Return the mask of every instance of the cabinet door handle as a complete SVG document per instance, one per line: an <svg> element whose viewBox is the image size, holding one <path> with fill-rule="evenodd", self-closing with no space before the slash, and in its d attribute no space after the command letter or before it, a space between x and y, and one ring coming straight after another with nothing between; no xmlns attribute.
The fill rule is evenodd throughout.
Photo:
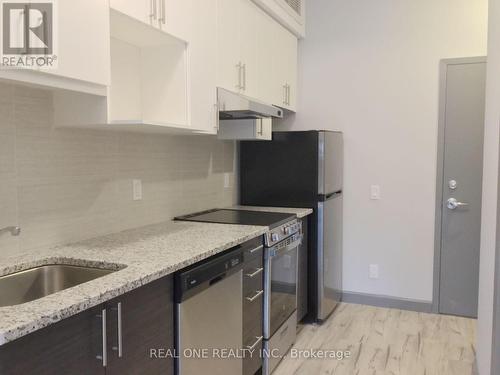
<svg viewBox="0 0 500 375"><path fill-rule="evenodd" d="M123 349L122 318L122 304L123 303L119 302L116 308L113 308L114 311L117 311L117 345L119 346L111 348L115 351L118 351L118 358L122 358L123 354L122 347Z"/></svg>
<svg viewBox="0 0 500 375"><path fill-rule="evenodd" d="M214 127L216 131L217 133L219 129L219 109L218 104L214 104L215 119L215 123Z"/></svg>
<svg viewBox="0 0 500 375"><path fill-rule="evenodd" d="M242 78L243 84L243 89L245 92L247 87L246 80L246 63L242 65L243 79Z"/></svg>
<svg viewBox="0 0 500 375"><path fill-rule="evenodd" d="M286 105L287 103L287 85L285 85L287 84L283 85L283 93L284 91L283 98L283 104Z"/></svg>
<svg viewBox="0 0 500 375"><path fill-rule="evenodd" d="M261 337L256 337L257 339L255 343L250 346L246 346L247 349L251 351L253 351L259 343L263 340L263 336L259 336Z"/></svg>
<svg viewBox="0 0 500 375"><path fill-rule="evenodd" d="M262 136L263 134L263 128L262 119L257 119L259 120L255 120L258 122L258 126L257 135Z"/></svg>
<svg viewBox="0 0 500 375"><path fill-rule="evenodd" d="M236 63L236 67L238 70L238 85L237 83L236 88L240 90L240 89L244 88L242 86L242 64L240 61L237 65Z"/></svg>
<svg viewBox="0 0 500 375"><path fill-rule="evenodd" d="M157 17L156 0L150 0L150 16L151 20L155 20Z"/></svg>
<svg viewBox="0 0 500 375"><path fill-rule="evenodd" d="M246 298L249 302L253 302L258 298L264 293L263 290L258 291L253 297L246 297Z"/></svg>
<svg viewBox="0 0 500 375"><path fill-rule="evenodd" d="M255 272L247 274L245 275L248 277L253 278L258 275L263 271L263 268L258 268Z"/></svg>
<svg viewBox="0 0 500 375"><path fill-rule="evenodd" d="M263 245L259 246L249 251L250 253L251 254L252 254L263 248Z"/></svg>
<svg viewBox="0 0 500 375"><path fill-rule="evenodd" d="M163 24L166 24L166 7L165 0L159 0L160 2L160 17L159 21Z"/></svg>
<svg viewBox="0 0 500 375"><path fill-rule="evenodd" d="M101 313L98 317L101 318L102 340L102 355L98 355L96 358L102 361L102 366L105 367L107 366L107 322L106 309L103 309Z"/></svg>

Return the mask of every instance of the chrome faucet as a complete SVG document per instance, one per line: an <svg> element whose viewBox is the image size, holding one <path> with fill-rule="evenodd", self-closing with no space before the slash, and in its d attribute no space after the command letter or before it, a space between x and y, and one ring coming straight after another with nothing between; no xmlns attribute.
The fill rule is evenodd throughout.
<svg viewBox="0 0 500 375"><path fill-rule="evenodd" d="M10 227L1 228L0 230L0 234L10 232L12 236L19 236L21 232L21 228L17 226L8 226Z"/></svg>

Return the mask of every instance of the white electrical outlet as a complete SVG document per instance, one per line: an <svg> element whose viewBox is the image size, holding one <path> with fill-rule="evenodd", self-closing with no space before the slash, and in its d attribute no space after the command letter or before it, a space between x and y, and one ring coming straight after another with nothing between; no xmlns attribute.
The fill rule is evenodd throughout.
<svg viewBox="0 0 500 375"><path fill-rule="evenodd" d="M136 201L142 200L143 196L142 191L142 181L139 179L135 179L132 181L133 189L133 200Z"/></svg>
<svg viewBox="0 0 500 375"><path fill-rule="evenodd" d="M369 265L369 278L372 279L378 279L379 277L379 268L378 264L373 264Z"/></svg>
<svg viewBox="0 0 500 375"><path fill-rule="evenodd" d="M230 173L224 173L224 188L230 188L231 186L231 178Z"/></svg>
<svg viewBox="0 0 500 375"><path fill-rule="evenodd" d="M379 185L371 185L370 195L370 199L373 200L380 200L381 198L381 190Z"/></svg>

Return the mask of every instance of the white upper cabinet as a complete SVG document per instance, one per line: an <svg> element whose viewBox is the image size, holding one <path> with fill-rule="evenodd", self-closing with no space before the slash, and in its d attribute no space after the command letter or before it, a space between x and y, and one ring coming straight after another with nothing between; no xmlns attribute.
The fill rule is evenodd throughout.
<svg viewBox="0 0 500 375"><path fill-rule="evenodd" d="M279 53L275 55L274 62L274 69L276 76L280 83L283 101L280 103L273 103L279 106L294 111L296 110L297 97L298 65L298 42L296 36L280 25L277 25L276 36Z"/></svg>
<svg viewBox="0 0 500 375"><path fill-rule="evenodd" d="M0 70L0 78L50 87L90 93L94 94L105 95L105 90L110 81L109 32L109 2L101 0L56 0L54 4L53 20L56 24L54 31L54 53L57 57L57 65L50 69L41 68ZM26 28L18 28L19 34L27 32Z"/></svg>
<svg viewBox="0 0 500 375"><path fill-rule="evenodd" d="M259 98L267 103L282 106L284 103L284 94L283 87L282 72L278 71L278 65L274 59L281 56L281 52L278 43L277 36L280 26L272 17L261 11L258 20L256 29L257 31L257 43L258 47L257 60L257 71L259 78Z"/></svg>
<svg viewBox="0 0 500 375"><path fill-rule="evenodd" d="M186 39L190 31L191 21L191 8L192 4L191 0L110 0L110 4L111 8L120 12L128 15L152 26L158 28L178 37Z"/></svg>
<svg viewBox="0 0 500 375"><path fill-rule="evenodd" d="M297 37L249 0L218 0L217 43L218 58L217 67L217 80L218 86L294 111L296 107L297 77Z"/></svg>
<svg viewBox="0 0 500 375"><path fill-rule="evenodd" d="M192 12L192 25L191 33L189 37L189 56L190 90L191 128L195 131L211 134L216 134L218 130L218 118L216 90L217 82L216 78L217 66L217 45L215 36L217 31L217 0L206 0L200 1L196 0L196 5Z"/></svg>
<svg viewBox="0 0 500 375"><path fill-rule="evenodd" d="M258 93L257 56L257 32L256 27L259 10L256 5L249 0L217 0L217 51L218 55L217 68L217 78L218 86L222 87L231 91L238 92L251 97L257 97Z"/></svg>
<svg viewBox="0 0 500 375"><path fill-rule="evenodd" d="M51 86L69 89L55 93L56 118L59 125L107 128L149 132L185 132L217 134L220 126L217 105L217 86L293 111L297 108L297 37L264 8L249 0L75 0L67 1L59 0L59 69L46 74L30 71L19 71L48 79ZM270 123L263 128L253 127L256 139L270 132ZM63 77L67 81L76 82L83 87L57 86ZM9 75L11 71L1 71L0 76Z"/></svg>
<svg viewBox="0 0 500 375"><path fill-rule="evenodd" d="M171 35L132 18L125 14L112 10L111 15L111 84L109 88L108 98L109 114L108 122L118 124L141 124L181 128L189 127L188 88L188 62L187 43Z"/></svg>
<svg viewBox="0 0 500 375"><path fill-rule="evenodd" d="M262 11L258 19L257 30L258 51L257 56L258 60L259 90L259 94L258 98L272 104L292 111L296 111L297 85L297 61L298 57L296 36L274 20L272 17Z"/></svg>

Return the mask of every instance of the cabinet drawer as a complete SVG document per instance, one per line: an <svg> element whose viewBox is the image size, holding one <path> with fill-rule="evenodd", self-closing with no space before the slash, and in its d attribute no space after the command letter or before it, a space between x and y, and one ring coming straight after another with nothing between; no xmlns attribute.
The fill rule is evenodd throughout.
<svg viewBox="0 0 500 375"><path fill-rule="evenodd" d="M257 291L263 290L263 267L261 259L256 259L244 265L243 274L243 293L244 297L250 297L254 296Z"/></svg>
<svg viewBox="0 0 500 375"><path fill-rule="evenodd" d="M263 259L263 246L261 242L259 243L254 243L253 246L246 250L245 249L244 256L244 262L248 262L255 259L260 259L262 263Z"/></svg>
<svg viewBox="0 0 500 375"><path fill-rule="evenodd" d="M262 365L262 361L261 354L263 344L260 336L254 338L254 340L244 344L244 349L250 349L245 353L245 357L243 359L243 375L253 375L260 369Z"/></svg>
<svg viewBox="0 0 500 375"><path fill-rule="evenodd" d="M263 332L263 296L262 294L252 302L248 301L245 297L243 304L243 341L245 345L250 345L254 342L256 337L260 337Z"/></svg>

